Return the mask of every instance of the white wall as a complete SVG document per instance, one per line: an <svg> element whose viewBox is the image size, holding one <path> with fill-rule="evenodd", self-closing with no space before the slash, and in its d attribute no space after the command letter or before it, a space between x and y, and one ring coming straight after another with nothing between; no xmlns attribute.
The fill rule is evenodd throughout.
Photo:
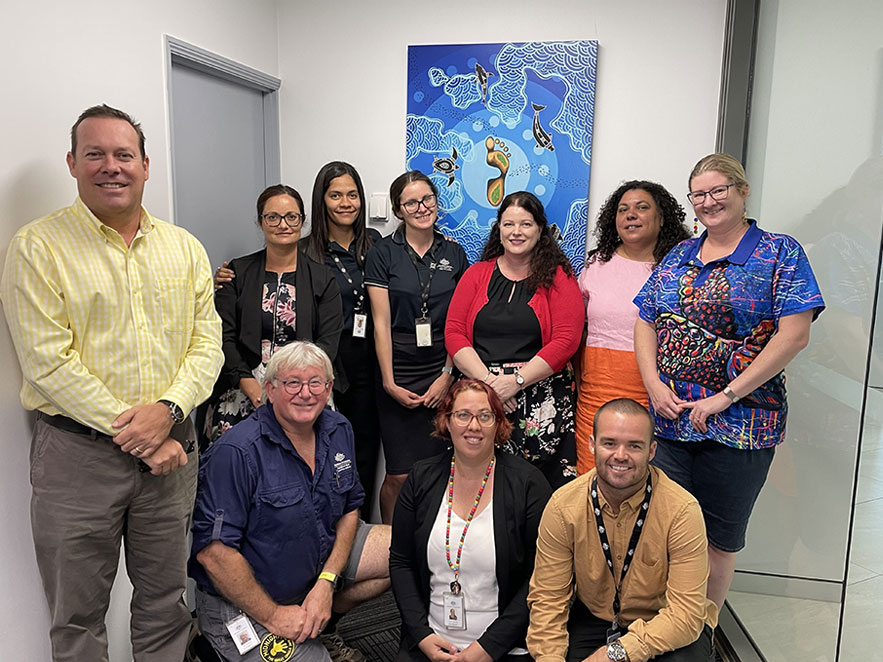
<svg viewBox="0 0 883 662"><path fill-rule="evenodd" d="M646 0L564 2L560 0L487 0L481 3L452 0L443 5L402 0L375 2L340 0L332 4L280 2L279 72L284 81L281 92L282 142L282 171L286 181L308 196L317 170L329 159L351 161L363 177L367 193L388 191L390 181L404 170L407 45L427 44L596 39L599 45L589 217L593 219L607 195L624 179L643 178L660 181L685 203L686 177L696 160L714 149L726 2L722 0L675 0L662 3Z"/></svg>
<svg viewBox="0 0 883 662"><path fill-rule="evenodd" d="M147 150L151 160L151 178L146 188L145 205L157 216L169 219L171 203L165 65L163 39L164 32L276 76L278 68L276 10L273 0L204 0L107 3L93 0L3 3L0 37L0 85L3 101L0 111L0 143L4 157L0 161L0 264L4 259L11 235L27 221L70 203L77 192L63 159L69 147L68 130L82 109L101 101L128 111L141 121L147 136ZM44 662L49 659L48 615L34 559L29 518L28 456L30 433L29 419L19 404L20 373L4 318L0 322L0 364L4 369L0 387L0 523L0 622L6 624L0 637L0 657L28 662ZM127 591L119 581L109 620L112 660L129 660Z"/></svg>

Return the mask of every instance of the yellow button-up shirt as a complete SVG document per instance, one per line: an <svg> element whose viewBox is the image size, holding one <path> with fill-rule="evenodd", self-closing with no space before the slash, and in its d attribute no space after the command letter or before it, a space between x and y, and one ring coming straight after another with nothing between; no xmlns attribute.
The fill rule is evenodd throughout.
<svg viewBox="0 0 883 662"><path fill-rule="evenodd" d="M140 227L130 246L126 245L119 232L100 222L78 197L72 205L22 227L9 244L0 295L23 374L21 400L25 409L62 414L107 434L115 434L110 422L129 407L165 399L175 402L187 413L209 396L223 361L220 320L214 308L212 276L206 252L197 239L183 229L153 218L142 208Z"/></svg>
<svg viewBox="0 0 883 662"><path fill-rule="evenodd" d="M664 652L677 649L696 641L706 623L713 628L717 621L717 608L706 596L708 565L706 532L700 507L695 499L656 468L651 467L653 491L649 511L635 555L620 591L621 609L620 618L629 628L620 640L631 662L643 662ZM530 623L527 638L528 649L537 662L564 662L568 645L567 625L570 601L574 588L577 596L595 616L607 621L613 621L614 581L602 550L589 492L595 469L554 492L544 512L539 529L535 567L529 591ZM619 580L630 537L644 497L644 489L622 503L616 515L599 490L599 500L613 560L615 577Z"/></svg>

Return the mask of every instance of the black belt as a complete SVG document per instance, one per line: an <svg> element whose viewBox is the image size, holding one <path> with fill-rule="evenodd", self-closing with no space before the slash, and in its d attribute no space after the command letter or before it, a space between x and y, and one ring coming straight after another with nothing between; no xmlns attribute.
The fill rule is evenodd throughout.
<svg viewBox="0 0 883 662"><path fill-rule="evenodd" d="M65 432L87 436L93 439L101 439L113 442L113 437L78 422L68 417L61 415L50 415L43 412L38 412L38 418L50 425ZM137 459L139 471L143 473L149 472L152 470L142 459ZM188 453L192 450L193 442L190 442L191 449L184 449Z"/></svg>
<svg viewBox="0 0 883 662"><path fill-rule="evenodd" d="M89 427L63 415L50 415L43 412L39 412L39 418L43 420L48 424L63 431L92 437L93 439L98 438L103 438L108 440L112 440L112 436Z"/></svg>

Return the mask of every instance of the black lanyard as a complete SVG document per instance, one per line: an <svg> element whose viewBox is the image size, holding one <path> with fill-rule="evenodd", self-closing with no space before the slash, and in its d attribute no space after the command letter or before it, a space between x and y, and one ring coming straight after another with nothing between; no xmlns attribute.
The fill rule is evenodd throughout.
<svg viewBox="0 0 883 662"><path fill-rule="evenodd" d="M364 303L364 284L361 285L361 289L356 285L348 273L343 263L336 254L333 253L329 247L329 253L346 280L353 289L355 303L354 304L354 313L359 314L362 312Z"/></svg>
<svg viewBox="0 0 883 662"><path fill-rule="evenodd" d="M621 607L620 598L620 591L636 549L648 514L652 490L651 480L652 475L648 473L644 499L640 508L637 519L633 528L625 558L623 562L620 580L617 585L611 551L602 515L601 507L598 499L597 474L593 479L591 486L591 494L593 510L602 548L609 568L614 581L615 592L613 605L614 619L615 624Z"/></svg>
<svg viewBox="0 0 883 662"><path fill-rule="evenodd" d="M405 239L404 244L408 255L415 269L420 287L421 305L421 317L426 319L428 311L428 302L430 294L431 283L437 266L435 258L434 245L429 249L428 253L430 257L429 274L428 280L424 282L418 264L419 257L416 252Z"/></svg>

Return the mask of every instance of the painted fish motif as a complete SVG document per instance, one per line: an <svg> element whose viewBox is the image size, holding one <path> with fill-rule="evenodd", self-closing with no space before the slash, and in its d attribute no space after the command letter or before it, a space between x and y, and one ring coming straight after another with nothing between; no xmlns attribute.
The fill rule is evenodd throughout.
<svg viewBox="0 0 883 662"><path fill-rule="evenodd" d="M532 103L534 113L532 129L534 138L538 147L546 149L553 152L555 147L552 144L552 136L545 130L541 126L539 118L539 112L547 106Z"/></svg>
<svg viewBox="0 0 883 662"><path fill-rule="evenodd" d="M478 62L475 65L476 81L481 89L481 104L486 105L487 92L488 86L488 77L493 76L493 72L487 72Z"/></svg>
<svg viewBox="0 0 883 662"><path fill-rule="evenodd" d="M448 180L447 186L451 186L455 178L455 172L460 166L456 162L458 156L456 148L452 146L452 156L448 157L435 157L433 161L433 172L438 172L448 176Z"/></svg>

